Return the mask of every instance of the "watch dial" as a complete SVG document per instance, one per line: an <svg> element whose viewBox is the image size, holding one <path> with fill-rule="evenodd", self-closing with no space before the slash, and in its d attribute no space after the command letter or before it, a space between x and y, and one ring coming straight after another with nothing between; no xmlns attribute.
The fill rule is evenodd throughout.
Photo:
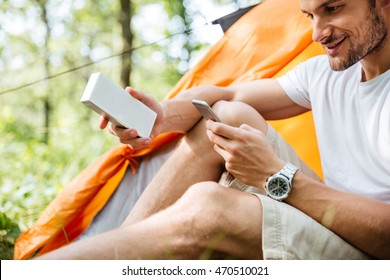
<svg viewBox="0 0 390 280"><path fill-rule="evenodd" d="M289 192L289 188L288 183L287 181L282 179L283 178L275 178L269 183L268 188L268 190L270 194L271 195L279 198L284 196Z"/></svg>

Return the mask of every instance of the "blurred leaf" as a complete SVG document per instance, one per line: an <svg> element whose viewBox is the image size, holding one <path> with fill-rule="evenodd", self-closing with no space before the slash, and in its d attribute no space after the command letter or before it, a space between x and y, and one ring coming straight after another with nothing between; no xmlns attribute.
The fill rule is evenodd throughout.
<svg viewBox="0 0 390 280"><path fill-rule="evenodd" d="M19 236L21 233L19 226L5 215L4 213L0 212L0 259L2 260L13 259L13 248L16 240Z"/></svg>

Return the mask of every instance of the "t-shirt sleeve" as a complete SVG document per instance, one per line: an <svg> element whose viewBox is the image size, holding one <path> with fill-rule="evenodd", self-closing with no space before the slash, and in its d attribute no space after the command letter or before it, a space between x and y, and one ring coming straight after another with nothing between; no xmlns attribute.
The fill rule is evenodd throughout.
<svg viewBox="0 0 390 280"><path fill-rule="evenodd" d="M311 63L309 61L300 64L290 71L283 76L276 79L278 82L292 100L299 105L306 108L311 109L311 104L309 92L310 79L309 75L311 67Z"/></svg>

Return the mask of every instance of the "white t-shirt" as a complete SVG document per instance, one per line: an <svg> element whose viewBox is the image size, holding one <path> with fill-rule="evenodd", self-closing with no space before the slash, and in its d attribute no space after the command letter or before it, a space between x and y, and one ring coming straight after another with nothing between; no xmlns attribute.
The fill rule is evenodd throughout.
<svg viewBox="0 0 390 280"><path fill-rule="evenodd" d="M331 70L327 56L323 55L309 59L307 62L301 64L278 80L280 84L292 100L301 106L312 109L315 124L325 183L334 188L342 191L359 194L390 203L390 70L367 82L361 82L362 74L362 68L360 62L344 71L338 72Z"/></svg>

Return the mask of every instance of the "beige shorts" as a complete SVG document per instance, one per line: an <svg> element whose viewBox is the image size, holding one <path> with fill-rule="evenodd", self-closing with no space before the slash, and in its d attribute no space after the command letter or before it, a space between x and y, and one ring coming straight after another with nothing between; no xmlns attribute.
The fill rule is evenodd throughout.
<svg viewBox="0 0 390 280"><path fill-rule="evenodd" d="M347 243L341 238L302 212L291 206L285 203L276 201L266 196L257 188L251 187L244 184L226 172L222 177L220 182L232 188L238 189L255 194L261 201L263 209L263 234L262 238L263 242L263 255L265 259L313 259L317 260L322 259L369 259L369 256ZM287 162L291 162L302 170L307 175L319 179L317 175L302 161L294 151L270 125L269 127L267 137L274 150L280 158Z"/></svg>

